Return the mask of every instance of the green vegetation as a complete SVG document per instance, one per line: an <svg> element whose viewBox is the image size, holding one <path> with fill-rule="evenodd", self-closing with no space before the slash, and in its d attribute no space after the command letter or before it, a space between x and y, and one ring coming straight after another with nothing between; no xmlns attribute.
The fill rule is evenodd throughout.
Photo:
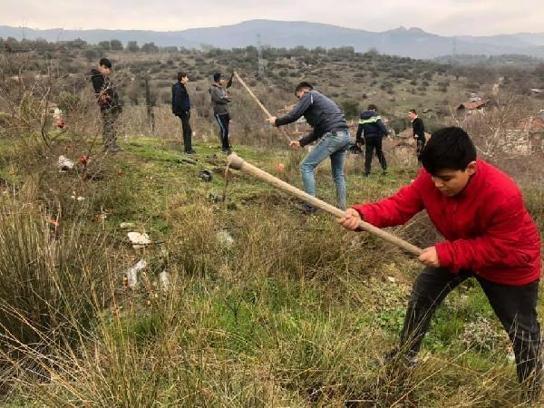
<svg viewBox="0 0 544 408"><path fill-rule="evenodd" d="M290 198L234 171L225 185L224 172L225 159L205 144L197 143L196 165L184 160L176 144L154 138L130 138L116 159L95 155L87 171L59 173L50 159L60 152L75 157L81 149L61 140L51 147L49 158L36 158L27 147L3 145L2 171L13 175L2 199L0 275L5 283L2 304L4 384L6 406L341 406L347 399L374 406L508 406L520 403L513 365L507 358L507 341L478 286L469 282L450 296L437 315L418 366L409 372L384 363L383 355L396 345L411 282L419 269L418 263L389 245L367 235L344 232L325 213L303 218ZM375 199L408 181L414 172L397 165L388 177L362 178L352 155L347 166L353 201ZM276 162L298 162L297 154L279 150L262 150L241 146L236 150L249 161L273 173ZM132 222L136 231L149 233L152 240L162 242L137 251L131 248L119 223ZM122 272L142 257L148 262L136 288L127 288ZM321 195L332 201L332 186L326 166L319 173ZM297 168L289 165L281 177L299 184ZM208 184L197 177L200 170L209 169L215 177ZM165 270L171 275L168 288L162 288L158 275ZM532 204L538 218L544 210L541 201ZM220 231L226 231L233 241L219 240ZM412 233L409 228L396 231L408 239ZM30 155L14 164L12 160L27 151ZM59 219L58 227L48 223L49 218ZM86 200L72 200L73 192ZM88 179L87 172L102 176Z"/></svg>
<svg viewBox="0 0 544 408"><path fill-rule="evenodd" d="M131 44L124 51L112 40L98 48L79 42L59 44L11 44L29 51L0 55L0 273L3 285L0 291L0 347L2 404L11 407L105 406L126 407L177 406L273 407L340 406L376 406L380 407L523 406L507 339L479 287L470 280L450 295L435 317L418 365L411 371L384 361L384 355L396 345L411 284L421 267L414 259L370 235L345 232L326 214L302 217L295 200L235 171L225 172L226 158L219 153L216 128L210 115L207 87L212 71L237 69L271 111L285 110L293 102L292 85L305 78L336 99L353 118L367 103L377 103L397 133L409 126L405 118L407 108L430 108L423 116L430 129L455 121L448 111L472 91L472 82L484 92L502 74L500 70L477 70L370 53L359 54L350 49L266 49L266 79L254 79L256 48L223 51L157 50L153 44ZM483 154L511 173L522 185L529 210L544 232L544 193L540 180L542 157L537 148L531 157L501 151L502 136L536 107L539 99L520 99L517 92L490 114L469 119L465 124ZM232 132L235 149L244 159L300 187L299 164L302 152L287 151L283 136L265 125L262 114L244 91L233 86ZM124 151L112 157L101 153L100 120L88 80L82 75L106 50L115 62L115 79L126 101L118 137ZM350 154L346 167L350 203L374 200L392 193L415 177L417 166L412 147L399 146L394 138L384 143L390 170L387 176L362 177L362 157ZM190 72L196 156L181 155L179 120L172 116L168 104L170 85L179 69ZM393 232L422 247L435 241L436 234L423 214ZM335 202L328 162L318 169L318 193L327 202ZM153 244L134 250L126 236L129 231L148 233ZM65 112L66 128L55 129L50 115L54 103ZM143 258L147 262L135 285L127 278L127 270ZM60 173L55 163L61 154L77 162L74 171ZM155 128L147 117L146 102L154 105ZM155 95L145 102L144 80L148 80ZM210 183L198 177L203 169L213 174ZM288 129L294 136L305 131L297 125ZM77 161L83 155L91 155L87 166ZM512 71L510 78L528 71Z"/></svg>

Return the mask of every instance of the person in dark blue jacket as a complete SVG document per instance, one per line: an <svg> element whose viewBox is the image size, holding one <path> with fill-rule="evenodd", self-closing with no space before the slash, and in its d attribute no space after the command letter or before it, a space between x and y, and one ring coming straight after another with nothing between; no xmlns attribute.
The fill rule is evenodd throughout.
<svg viewBox="0 0 544 408"><path fill-rule="evenodd" d="M172 87L172 110L173 114L179 117L182 123L184 149L186 154L192 154L196 153L192 148L192 130L190 124L190 107L191 109L190 98L185 85L190 81L186 72L178 72L178 81Z"/></svg>
<svg viewBox="0 0 544 408"><path fill-rule="evenodd" d="M361 112L359 124L356 136L356 141L358 146L365 145L365 176L369 176L371 169L371 165L374 150L375 150L382 169L384 175L387 169L387 163L382 148L382 140L384 136L387 136L388 132L381 118L378 114L376 105L370 104L367 109L369 110Z"/></svg>

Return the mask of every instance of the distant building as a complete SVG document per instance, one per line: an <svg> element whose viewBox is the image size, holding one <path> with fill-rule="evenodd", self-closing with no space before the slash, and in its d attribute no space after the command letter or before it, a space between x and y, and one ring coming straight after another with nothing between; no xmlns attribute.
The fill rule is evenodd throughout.
<svg viewBox="0 0 544 408"><path fill-rule="evenodd" d="M458 113L470 113L477 112L477 111L481 112L488 106L489 102L489 100L484 100L480 98L479 100L465 102L460 104L456 109Z"/></svg>

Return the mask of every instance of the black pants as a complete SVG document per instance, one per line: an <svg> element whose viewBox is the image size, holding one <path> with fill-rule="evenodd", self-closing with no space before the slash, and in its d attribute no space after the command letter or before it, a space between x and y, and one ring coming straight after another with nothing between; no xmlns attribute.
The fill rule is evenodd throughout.
<svg viewBox="0 0 544 408"><path fill-rule="evenodd" d="M424 138L418 138L420 137L416 138L416 153L418 161L421 161L421 154L425 145L426 141Z"/></svg>
<svg viewBox="0 0 544 408"><path fill-rule="evenodd" d="M118 148L117 143L117 135L115 123L120 115L121 111L117 109L111 109L109 110L103 110L101 111L103 122L103 137L104 149L107 150L114 149Z"/></svg>
<svg viewBox="0 0 544 408"><path fill-rule="evenodd" d="M230 117L228 113L224 114L214 114L215 118L218 123L220 132L220 139L222 146L223 151L230 149L229 138L229 127Z"/></svg>
<svg viewBox="0 0 544 408"><path fill-rule="evenodd" d="M187 153L192 151L192 129L190 125L190 110L179 115L182 125L183 136L184 150Z"/></svg>
<svg viewBox="0 0 544 408"><path fill-rule="evenodd" d="M487 297L495 313L508 335L512 343L516 361L518 381L527 383L536 390L541 382L542 372L540 354L540 328L537 318L536 306L538 295L538 281L522 286L511 286L494 283L479 277L475 276ZM456 275L444 268L434 268L426 267L416 280L413 287L401 336L401 349L410 356L414 356L419 350L425 334L429 327L434 312L448 294L457 286L469 277L474 276L469 270Z"/></svg>
<svg viewBox="0 0 544 408"><path fill-rule="evenodd" d="M387 165L385 157L383 153L382 146L382 137L372 137L365 139L365 173L366 175L370 174L371 170L371 165L373 157L374 149L375 151L383 171L387 170Z"/></svg>

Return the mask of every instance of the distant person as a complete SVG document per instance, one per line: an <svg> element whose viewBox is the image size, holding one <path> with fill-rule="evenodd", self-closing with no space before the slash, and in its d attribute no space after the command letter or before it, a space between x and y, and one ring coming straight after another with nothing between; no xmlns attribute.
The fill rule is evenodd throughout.
<svg viewBox="0 0 544 408"><path fill-rule="evenodd" d="M387 136L388 132L381 118L377 112L378 110L376 105L370 104L367 109L367 110L361 113L356 136L356 142L358 146L365 144L365 176L369 176L371 171L371 166L374 150L382 168L382 173L386 175L387 165L386 160L382 148L382 141L383 137Z"/></svg>
<svg viewBox="0 0 544 408"><path fill-rule="evenodd" d="M105 151L115 153L121 150L117 143L117 136L115 124L119 117L122 111L122 105L118 94L110 78L112 71L112 64L110 60L106 58L101 58L97 68L91 70L90 77L101 113L103 122L103 141Z"/></svg>
<svg viewBox="0 0 544 408"><path fill-rule="evenodd" d="M173 114L180 118L182 125L184 149L185 153L190 154L196 154L192 147L192 130L190 124L190 111L191 107L190 98L186 86L189 81L188 74L185 72L179 72L177 76L178 80L172 87L172 110Z"/></svg>
<svg viewBox="0 0 544 408"><path fill-rule="evenodd" d="M222 74L218 72L213 75L213 81L214 81L209 90L211 97L214 115L219 127L221 144L222 144L222 151L227 154L230 154L231 150L229 139L229 128L230 118L228 106L231 100L226 90L232 86L233 73L228 81L222 78Z"/></svg>
<svg viewBox="0 0 544 408"><path fill-rule="evenodd" d="M313 129L309 134L296 141L291 141L290 146L294 148L301 148L317 140L316 146L302 161L300 167L304 189L309 194L315 197L316 191L314 172L317 166L324 160L329 157L331 161L331 169L336 188L338 207L346 209L346 188L344 172L344 163L347 149L350 144L350 136L347 124L342 110L330 99L314 89L312 85L307 82L301 82L295 89L295 95L299 100L292 111L281 117L272 117L267 120L275 126L282 126L297 121L302 115ZM302 210L306 213L315 213L315 208L305 204Z"/></svg>
<svg viewBox="0 0 544 408"><path fill-rule="evenodd" d="M528 398L536 401L541 391L542 375L541 336L537 313L539 282L541 271L541 246L538 228L524 204L522 193L512 178L487 162L478 158L475 146L466 132L459 127L448 127L433 133L421 155L422 167L417 178L390 197L377 202L354 205L339 222L348 230L357 230L361 219L381 229L404 224L423 209L444 239L423 250L418 259L425 267L414 282L402 329L399 348L388 355L390 361L403 362L406 368L413 366L434 313L450 292L468 279L477 280L492 309L508 335L514 352L518 379L524 388Z"/></svg>
<svg viewBox="0 0 544 408"><path fill-rule="evenodd" d="M416 141L416 154L418 159L421 163L421 154L425 145L426 141L425 134L425 129L424 124L422 119L418 117L418 115L415 109L411 109L408 114L408 116L412 124L413 137Z"/></svg>

